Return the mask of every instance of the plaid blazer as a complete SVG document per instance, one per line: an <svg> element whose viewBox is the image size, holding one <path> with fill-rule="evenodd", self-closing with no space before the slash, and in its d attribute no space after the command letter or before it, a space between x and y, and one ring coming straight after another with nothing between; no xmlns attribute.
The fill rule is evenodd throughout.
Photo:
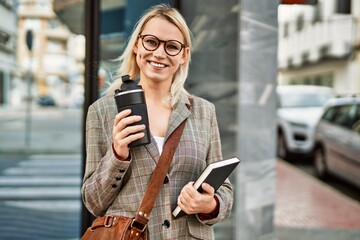
<svg viewBox="0 0 360 240"><path fill-rule="evenodd" d="M172 211L177 205L177 198L183 186L190 181L195 181L203 169L211 162L222 159L221 143L214 105L207 101L198 97L193 97L192 104L184 94L173 109L165 139L176 129L183 120L187 118L187 122L171 163L168 173L158 197L150 216L148 227L151 239L214 239L214 234L212 224L223 221L230 216L233 200L233 191L232 186L228 179L216 192L220 207L218 216L214 219L202 221L195 215L187 215L183 217L173 218ZM117 110L113 96L103 96L89 107L86 122L86 149L87 153L86 168L82 188L82 197L85 205L90 212L96 216L109 215L121 215L134 217L142 199L152 173L160 157L156 143L152 135L150 144L130 149L131 161L121 161L116 158L112 150L112 133L113 123Z"/></svg>

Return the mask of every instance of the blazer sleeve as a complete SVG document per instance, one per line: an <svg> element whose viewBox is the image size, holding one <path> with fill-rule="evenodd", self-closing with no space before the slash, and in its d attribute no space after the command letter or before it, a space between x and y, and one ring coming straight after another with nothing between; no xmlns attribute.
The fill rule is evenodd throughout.
<svg viewBox="0 0 360 240"><path fill-rule="evenodd" d="M112 203L118 194L125 180L125 175L130 166L130 161L119 161L114 155L111 146L111 132L113 119L111 118L107 121L105 117L106 115L101 109L98 104L96 108L95 106L91 105L88 110L86 122L86 164L82 188L82 197L84 204L91 213L96 216L102 216Z"/></svg>
<svg viewBox="0 0 360 240"><path fill-rule="evenodd" d="M215 194L219 201L219 213L217 217L212 219L202 220L197 216L198 220L204 224L211 225L225 220L230 217L231 212L233 203L233 189L232 185L227 178L224 183L220 187ZM223 159L222 154L221 145L221 141L215 109L215 107L212 103L210 133L211 138L210 141L210 145L208 155L208 163L209 163Z"/></svg>

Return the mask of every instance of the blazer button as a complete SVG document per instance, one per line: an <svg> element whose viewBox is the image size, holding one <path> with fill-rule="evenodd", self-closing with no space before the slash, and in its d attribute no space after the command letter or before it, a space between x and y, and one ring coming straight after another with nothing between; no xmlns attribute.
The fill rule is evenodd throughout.
<svg viewBox="0 0 360 240"><path fill-rule="evenodd" d="M120 173L124 173L125 171L125 169L124 168L120 168L118 169Z"/></svg>
<svg viewBox="0 0 360 240"><path fill-rule="evenodd" d="M170 226L170 224L169 220L165 220L163 224L161 225L165 228L168 229Z"/></svg>
<svg viewBox="0 0 360 240"><path fill-rule="evenodd" d="M115 184L110 185L113 187L111 188L117 188L117 185Z"/></svg>
<svg viewBox="0 0 360 240"><path fill-rule="evenodd" d="M121 178L122 177L118 176L114 178L118 181L122 180L121 179Z"/></svg>
<svg viewBox="0 0 360 240"><path fill-rule="evenodd" d="M169 182L169 179L166 175L163 183L166 184Z"/></svg>

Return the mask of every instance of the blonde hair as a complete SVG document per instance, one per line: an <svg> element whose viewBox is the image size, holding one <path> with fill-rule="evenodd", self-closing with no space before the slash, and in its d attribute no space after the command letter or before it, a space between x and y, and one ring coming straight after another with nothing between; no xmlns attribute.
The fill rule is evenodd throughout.
<svg viewBox="0 0 360 240"><path fill-rule="evenodd" d="M140 71L136 61L136 56L133 50L139 35L143 30L147 22L151 19L157 17L163 18L176 26L181 32L184 38L185 46L191 50L191 33L183 17L176 9L164 4L160 4L149 9L140 19L135 26L132 34L122 55L116 60L120 61L120 66L117 73L118 76L116 80L112 83L107 91L107 94L113 94L115 89L119 88L122 82L120 77L124 75L130 75L131 79L135 79L139 77ZM180 97L181 93L190 94L184 89L184 84L188 74L189 65L191 60L191 55L189 52L187 60L185 63L180 65L178 70L174 75L173 82L171 87L169 99L165 99L171 103L169 104L173 107Z"/></svg>

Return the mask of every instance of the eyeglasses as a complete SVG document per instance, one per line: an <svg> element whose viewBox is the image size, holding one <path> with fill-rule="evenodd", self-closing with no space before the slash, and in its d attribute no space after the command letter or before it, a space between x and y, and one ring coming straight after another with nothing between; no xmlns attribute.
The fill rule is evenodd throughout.
<svg viewBox="0 0 360 240"><path fill-rule="evenodd" d="M171 56L175 56L179 54L183 48L187 47L186 46L180 42L176 40L170 40L166 41L158 39L156 36L148 34L144 35L139 35L138 37L142 39L142 44L145 49L149 51L155 51L159 47L162 42L164 43L164 49L167 54Z"/></svg>

